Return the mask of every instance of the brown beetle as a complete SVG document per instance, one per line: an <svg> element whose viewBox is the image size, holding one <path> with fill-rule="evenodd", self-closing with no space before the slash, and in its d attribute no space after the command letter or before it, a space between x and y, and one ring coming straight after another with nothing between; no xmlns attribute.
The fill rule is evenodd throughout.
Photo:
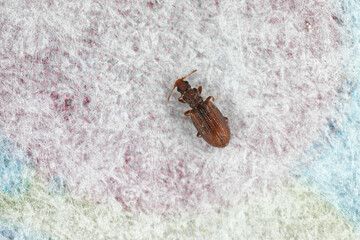
<svg viewBox="0 0 360 240"><path fill-rule="evenodd" d="M181 96L177 99L183 103L188 103L192 109L185 112L186 119L190 116L195 126L198 131L197 136L202 138L208 143L213 146L222 148L228 145L230 138L230 130L228 124L228 119L222 115L218 108L214 104L210 102L211 98L214 102L214 98L211 96L204 101L200 95L202 90L201 86L197 88L191 88L190 84L186 81L184 79L195 72L197 71L195 70L186 76L179 79L175 82L174 87L171 92L168 98L168 102L174 90L177 86L177 91L181 93Z"/></svg>

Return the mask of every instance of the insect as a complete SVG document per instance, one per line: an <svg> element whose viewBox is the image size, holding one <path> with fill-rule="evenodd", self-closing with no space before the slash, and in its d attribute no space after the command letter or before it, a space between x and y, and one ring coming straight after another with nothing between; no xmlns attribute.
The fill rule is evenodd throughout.
<svg viewBox="0 0 360 240"><path fill-rule="evenodd" d="M177 87L177 91L181 93L181 95L178 99L180 102L189 104L192 109L185 112L186 119L191 116L192 121L198 132L197 136L204 139L208 143L213 146L221 148L227 146L229 142L230 138L230 130L228 124L228 119L222 115L222 114L214 104L210 100L214 101L214 97L210 96L204 101L200 95L202 91L202 87L200 85L197 89L195 88L191 88L190 84L186 81L184 79L197 71L195 70L189 74L177 80L176 81L172 90L168 98L168 102L175 88Z"/></svg>

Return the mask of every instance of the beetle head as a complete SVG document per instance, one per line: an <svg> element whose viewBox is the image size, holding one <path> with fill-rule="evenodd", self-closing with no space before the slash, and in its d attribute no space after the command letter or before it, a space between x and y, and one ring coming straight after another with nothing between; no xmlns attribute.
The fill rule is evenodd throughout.
<svg viewBox="0 0 360 240"><path fill-rule="evenodd" d="M170 98L170 97L172 94L175 88L177 87L177 91L181 93L182 94L187 90L191 88L190 84L186 81L184 81L184 79L192 74L198 70L195 70L193 71L189 74L184 77L181 78L176 81L172 90L168 98L168 102Z"/></svg>
<svg viewBox="0 0 360 240"><path fill-rule="evenodd" d="M176 87L177 85L177 91L181 93L182 94L186 91L191 88L190 83L189 85L188 81L184 81L182 80L180 81L178 83L178 80L175 84Z"/></svg>

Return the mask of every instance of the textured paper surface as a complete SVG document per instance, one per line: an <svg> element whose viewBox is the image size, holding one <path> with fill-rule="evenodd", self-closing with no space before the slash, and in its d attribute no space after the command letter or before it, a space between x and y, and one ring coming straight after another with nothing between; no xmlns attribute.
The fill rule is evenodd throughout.
<svg viewBox="0 0 360 240"><path fill-rule="evenodd" d="M358 53L360 4L356 1L279 1L158 1L3 1L0 5L0 237L17 239L296 239L358 239L357 229L360 219L358 194L359 98L357 82L360 74ZM223 149L214 148L196 136L196 131L190 120L183 121L183 114L190 107L177 101L180 93L174 93L170 102L166 101L176 79L188 74L195 69L199 70L187 79L193 87L202 86L204 98L214 95L216 105L229 120L232 137L228 146Z"/></svg>

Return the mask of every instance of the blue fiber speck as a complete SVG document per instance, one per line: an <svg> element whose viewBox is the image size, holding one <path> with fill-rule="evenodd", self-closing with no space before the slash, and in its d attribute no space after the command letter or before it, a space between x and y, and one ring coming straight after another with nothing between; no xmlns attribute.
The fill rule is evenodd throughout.
<svg viewBox="0 0 360 240"><path fill-rule="evenodd" d="M49 238L48 236L44 236L44 234L38 233L34 230L25 225L18 223L19 224L10 223L0 218L0 239L15 240L48 240Z"/></svg>
<svg viewBox="0 0 360 240"><path fill-rule="evenodd" d="M58 195L64 195L66 191L66 184L62 177L56 176L58 177L54 177L49 183L49 191L51 194Z"/></svg>
<svg viewBox="0 0 360 240"><path fill-rule="evenodd" d="M6 228L1 231L0 232L1 235L6 238L9 239L13 240L15 237L14 233L7 228Z"/></svg>
<svg viewBox="0 0 360 240"><path fill-rule="evenodd" d="M0 178L0 189L6 194L14 198L20 197L28 191L29 183L29 170L27 165L29 161L26 156L21 150L13 144L0 133L0 167L1 171Z"/></svg>

